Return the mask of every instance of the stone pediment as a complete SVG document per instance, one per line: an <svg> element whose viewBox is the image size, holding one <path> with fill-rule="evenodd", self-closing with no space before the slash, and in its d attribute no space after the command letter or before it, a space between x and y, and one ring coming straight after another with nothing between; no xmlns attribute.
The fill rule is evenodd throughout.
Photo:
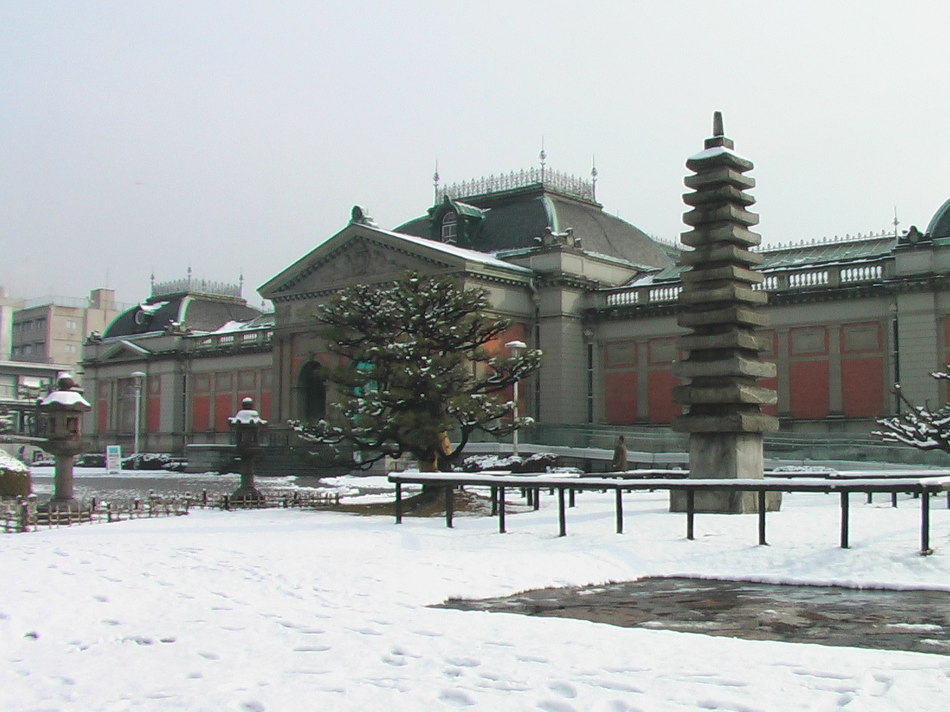
<svg viewBox="0 0 950 712"><path fill-rule="evenodd" d="M465 265L463 260L411 242L400 240L398 236L390 233L372 231L362 227L351 227L335 236L260 288L261 293L266 298L280 301L281 297L314 295L329 290L334 290L353 283L374 282L395 278L408 270L426 272Z"/></svg>
<svg viewBox="0 0 950 712"><path fill-rule="evenodd" d="M150 350L145 348L126 339L122 339L108 346L101 354L98 360L103 362L110 361L124 361L132 359L139 360L151 354Z"/></svg>

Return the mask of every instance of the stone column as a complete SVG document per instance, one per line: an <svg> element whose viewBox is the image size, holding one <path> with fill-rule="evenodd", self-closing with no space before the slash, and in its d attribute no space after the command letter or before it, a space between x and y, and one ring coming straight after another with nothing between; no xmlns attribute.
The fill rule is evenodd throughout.
<svg viewBox="0 0 950 712"><path fill-rule="evenodd" d="M684 195L684 202L693 209L684 214L684 222L693 229L681 235L683 244L694 249L683 253L684 271L678 324L693 332L679 338L678 346L689 356L673 365L673 373L687 383L674 389L674 400L685 407L685 414L674 419L673 430L689 433L690 478L763 478L763 433L778 430L778 419L761 412L761 405L776 403L775 391L756 385L757 379L774 377L776 366L759 358L768 344L753 331L767 325L767 317L757 309L767 301L767 292L753 288L764 280L762 273L754 269L763 259L748 249L760 243L761 236L747 229L758 223L758 217L746 209L756 201L745 191L755 186L755 180L745 175L754 164L733 152L734 142L724 136L720 112L715 112L713 137L705 140L704 151L688 159L686 166L696 174L686 177L685 184L694 191ZM730 513L755 512L758 503L754 494L705 493L696 496L696 511ZM685 494L671 493L671 510L682 511L685 507ZM778 509L780 498L770 498L768 509Z"/></svg>

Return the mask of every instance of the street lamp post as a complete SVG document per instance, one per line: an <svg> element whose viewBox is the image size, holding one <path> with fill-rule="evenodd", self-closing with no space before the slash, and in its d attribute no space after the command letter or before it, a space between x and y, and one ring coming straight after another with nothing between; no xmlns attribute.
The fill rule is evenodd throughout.
<svg viewBox="0 0 950 712"><path fill-rule="evenodd" d="M519 411L519 381L517 378L513 383L513 398L514 404L513 415L514 425L517 426L517 422ZM511 351L512 357L517 358L521 349L528 348L524 341L513 340L506 343L505 347ZM513 456L519 456L518 441L518 430L516 426L512 433Z"/></svg>
<svg viewBox="0 0 950 712"><path fill-rule="evenodd" d="M141 423L141 401L143 381L146 375L143 371L135 371L130 374L133 379L134 393L135 398L134 403L134 455L138 455L139 451L140 423Z"/></svg>

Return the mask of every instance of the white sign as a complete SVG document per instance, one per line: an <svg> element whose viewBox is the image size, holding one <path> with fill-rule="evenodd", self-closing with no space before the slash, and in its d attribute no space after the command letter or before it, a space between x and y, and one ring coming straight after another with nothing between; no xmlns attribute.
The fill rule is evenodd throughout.
<svg viewBox="0 0 950 712"><path fill-rule="evenodd" d="M121 469L121 446L117 445L108 445L106 448L106 466L110 473L118 473Z"/></svg>

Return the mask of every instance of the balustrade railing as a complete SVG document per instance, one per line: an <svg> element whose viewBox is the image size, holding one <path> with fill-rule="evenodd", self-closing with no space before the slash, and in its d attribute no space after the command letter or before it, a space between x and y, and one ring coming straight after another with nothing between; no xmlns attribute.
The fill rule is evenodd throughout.
<svg viewBox="0 0 950 712"><path fill-rule="evenodd" d="M535 167L527 170L514 171L446 185L440 190L441 194L454 199L487 194L520 188L538 184L565 193L588 200L595 200L594 182L548 168Z"/></svg>
<svg viewBox="0 0 950 712"><path fill-rule="evenodd" d="M751 285L754 290L773 292L820 287L832 287L843 285L878 282L886 277L886 264L882 261L857 265L838 265L798 270L780 269L765 272L763 283ZM629 288L607 292L604 298L604 304L608 307L669 303L675 301L678 297L681 287L677 282L660 286L656 285L633 286Z"/></svg>

